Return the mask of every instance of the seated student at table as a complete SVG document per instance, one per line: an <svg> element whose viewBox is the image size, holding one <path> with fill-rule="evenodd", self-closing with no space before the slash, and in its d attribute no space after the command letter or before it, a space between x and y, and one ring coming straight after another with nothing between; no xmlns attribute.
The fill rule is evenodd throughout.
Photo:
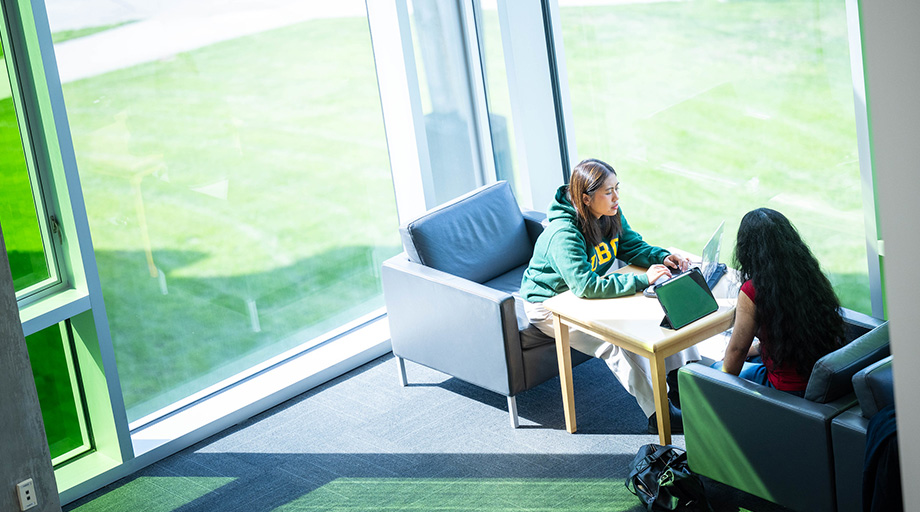
<svg viewBox="0 0 920 512"><path fill-rule="evenodd" d="M670 274L671 269L688 268L689 260L647 243L629 225L619 206L619 183L616 171L607 163L594 159L586 159L574 168L569 185L560 186L548 211L548 225L536 242L533 255L522 279L521 294L529 320L545 334L554 337L553 316L543 305L543 301L569 290L581 298L612 298L642 291L661 276ZM657 420L648 359L601 340L582 331L570 329L570 347L604 359L616 377L636 399L649 420L648 433L657 433ZM695 347L666 358L666 368L668 372L701 357ZM617 259L649 269L644 275L608 273ZM681 411L669 403L672 432L682 433Z"/></svg>
<svg viewBox="0 0 920 512"><path fill-rule="evenodd" d="M722 364L723 371L776 389L803 396L814 364L818 359L841 346L844 339L844 324L839 312L839 301L816 259L795 228L785 216L772 209L760 208L747 213L740 223L734 255L734 267L742 278L743 283L738 298L733 330ZM753 343L756 335L760 344Z"/></svg>

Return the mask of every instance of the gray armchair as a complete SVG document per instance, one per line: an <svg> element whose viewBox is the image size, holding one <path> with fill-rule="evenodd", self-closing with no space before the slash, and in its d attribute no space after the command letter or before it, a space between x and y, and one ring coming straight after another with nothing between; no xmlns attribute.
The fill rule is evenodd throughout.
<svg viewBox="0 0 920 512"><path fill-rule="evenodd" d="M407 385L405 359L417 363L478 386L506 396L512 425L518 427L516 395L559 374L554 340L529 324L517 294L536 239L542 231L543 214L520 209L507 182L502 181L483 187L430 211L399 228L405 252L385 261L382 267L382 282L390 328L393 353L398 358L401 383ZM572 351L573 366L589 359L587 355Z"/></svg>
<svg viewBox="0 0 920 512"><path fill-rule="evenodd" d="M866 435L870 418L880 410L894 403L893 388L892 357L888 356L856 373L852 379L858 405L844 412L832 420L831 430L834 458L837 504L837 510L843 512L862 512L862 495L863 473L866 449Z"/></svg>
<svg viewBox="0 0 920 512"><path fill-rule="evenodd" d="M887 324L865 316L869 323L858 323L848 319L848 329L854 336L866 332L843 347L816 361L804 398L766 387L700 364L687 365L678 371L686 446L690 468L700 474L794 510L814 512L836 510L834 455L831 440L831 420L857 403L851 379L856 372L889 355Z"/></svg>

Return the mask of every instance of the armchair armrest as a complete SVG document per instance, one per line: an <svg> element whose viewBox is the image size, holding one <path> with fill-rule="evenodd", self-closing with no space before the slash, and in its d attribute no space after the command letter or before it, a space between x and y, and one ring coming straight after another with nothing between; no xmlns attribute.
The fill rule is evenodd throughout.
<svg viewBox="0 0 920 512"><path fill-rule="evenodd" d="M851 341L879 326L884 323L884 319L877 318L852 310L845 308L840 308L840 313L845 325L845 334L847 342Z"/></svg>
<svg viewBox="0 0 920 512"><path fill-rule="evenodd" d="M532 245L534 244L539 236L543 231L545 227L543 224L547 217L545 213L533 210L525 209L522 211L528 236Z"/></svg>
<svg viewBox="0 0 920 512"><path fill-rule="evenodd" d="M523 363L514 302L511 294L413 262L403 253L384 262L382 268L382 280L390 328L393 351L395 355L448 374L470 383L507 396L512 396L521 389L514 389L512 383L523 383Z"/></svg>
<svg viewBox="0 0 920 512"><path fill-rule="evenodd" d="M821 404L751 382L710 367L694 363L681 368L678 374L686 445L690 467L701 474L771 501L802 510L822 510L835 500L830 420L856 403L852 393L833 402Z"/></svg>

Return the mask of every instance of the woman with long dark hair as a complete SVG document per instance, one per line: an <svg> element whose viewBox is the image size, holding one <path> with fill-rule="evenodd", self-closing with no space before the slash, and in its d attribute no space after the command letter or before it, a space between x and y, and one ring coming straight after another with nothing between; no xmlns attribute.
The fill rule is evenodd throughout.
<svg viewBox="0 0 920 512"><path fill-rule="evenodd" d="M813 366L818 359L841 346L844 338L844 324L839 312L839 301L818 262L795 228L784 215L772 209L760 208L746 213L740 224L735 248L734 267L739 272L743 282L736 306L735 322L723 363L723 371L784 391L803 396ZM759 340L759 345L754 343L755 337Z"/></svg>
<svg viewBox="0 0 920 512"><path fill-rule="evenodd" d="M532 258L523 276L521 294L529 321L550 337L554 337L553 316L542 304L545 300L569 290L582 298L608 298L634 294L674 270L688 268L690 261L661 248L649 245L629 225L619 206L619 180L613 168L602 160L588 159L579 163L573 170L569 185L560 186L548 211L548 225L536 242ZM648 359L601 340L583 331L570 329L570 347L604 359L617 378L636 399L649 419L649 433L658 433ZM665 359L666 370L671 371L688 362L700 359L697 349L690 348ZM616 260L649 268L645 274L609 273ZM682 433L682 422L679 409L670 404L672 432Z"/></svg>

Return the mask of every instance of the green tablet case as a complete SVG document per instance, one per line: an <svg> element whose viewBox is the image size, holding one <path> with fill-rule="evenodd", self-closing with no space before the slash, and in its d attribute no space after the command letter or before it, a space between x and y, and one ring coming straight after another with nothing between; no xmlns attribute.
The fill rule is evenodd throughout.
<svg viewBox="0 0 920 512"><path fill-rule="evenodd" d="M701 272L697 267L656 287L655 291L659 302L666 314L660 326L676 330L718 310L718 305Z"/></svg>

